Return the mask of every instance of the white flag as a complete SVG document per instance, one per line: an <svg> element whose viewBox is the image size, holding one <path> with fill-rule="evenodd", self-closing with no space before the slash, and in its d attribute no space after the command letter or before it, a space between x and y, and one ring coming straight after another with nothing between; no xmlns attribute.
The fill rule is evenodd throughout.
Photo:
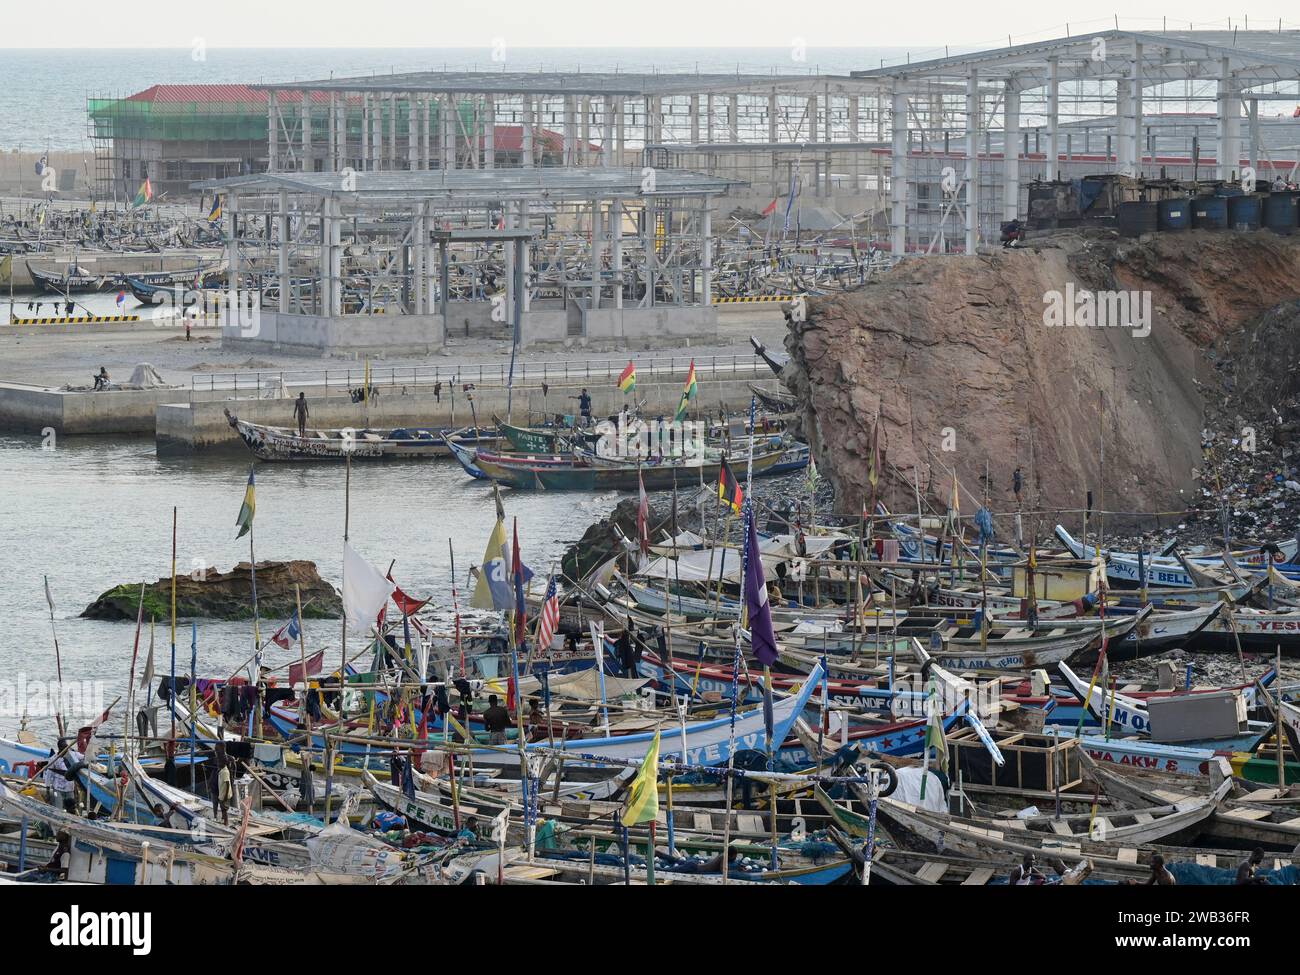
<svg viewBox="0 0 1300 975"><path fill-rule="evenodd" d="M385 605L395 589L395 584L365 560L345 540L344 553L343 605L349 630L364 633L375 624L380 611Z"/></svg>
<svg viewBox="0 0 1300 975"><path fill-rule="evenodd" d="M154 677L154 652L155 642L154 640L155 628L153 620L151 618L150 627L150 636L148 654L146 663L140 679L139 686L142 689L146 689L152 684Z"/></svg>
<svg viewBox="0 0 1300 975"><path fill-rule="evenodd" d="M48 577L44 577L44 584L45 596L51 615L54 611L54 606L52 596L48 582Z"/></svg>

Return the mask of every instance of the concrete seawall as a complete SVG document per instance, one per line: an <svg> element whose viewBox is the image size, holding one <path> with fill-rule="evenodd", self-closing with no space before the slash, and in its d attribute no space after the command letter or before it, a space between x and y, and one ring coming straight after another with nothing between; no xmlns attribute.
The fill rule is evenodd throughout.
<svg viewBox="0 0 1300 975"><path fill-rule="evenodd" d="M189 395L189 389L115 390L95 392L65 391L57 388L13 383L0 383L0 432L21 435L38 436L48 429L59 435L138 435L154 432L156 408L161 403Z"/></svg>
<svg viewBox="0 0 1300 975"><path fill-rule="evenodd" d="M508 392L502 387L481 387L472 391L474 408L458 386L453 397L446 384L439 399L425 386L403 394L402 387L378 387L378 396L369 404L353 403L347 395L316 396L307 388L311 428L372 428L468 426L475 415L481 424L491 424L493 413L505 418ZM247 450L224 416L223 409L251 422L290 427L294 425L293 402L298 390L290 388L288 397L271 399L197 399L192 403L162 403L157 406L155 438L158 454L216 451L243 452ZM686 373L675 379L637 386L634 396L626 397L603 378L587 386L596 416L612 414L635 399L646 416L672 416L677 407ZM577 396L583 386L551 384L545 397L539 384L514 388L513 417L518 424L552 413L577 413ZM764 379L761 375L717 380L701 377L699 397L692 404L691 416L719 413L720 409L736 410L748 406L751 397L750 382Z"/></svg>

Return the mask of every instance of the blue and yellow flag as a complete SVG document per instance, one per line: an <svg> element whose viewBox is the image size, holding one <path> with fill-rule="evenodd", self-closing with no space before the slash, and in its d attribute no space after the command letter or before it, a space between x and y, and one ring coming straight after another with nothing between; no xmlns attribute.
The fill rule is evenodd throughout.
<svg viewBox="0 0 1300 975"><path fill-rule="evenodd" d="M251 466L246 491L237 519L238 539L251 530L255 512L255 479L254 468Z"/></svg>
<svg viewBox="0 0 1300 975"><path fill-rule="evenodd" d="M213 199L212 206L207 217L208 223L216 223L222 218L222 195L216 194Z"/></svg>
<svg viewBox="0 0 1300 975"><path fill-rule="evenodd" d="M657 780L660 739L660 734L657 729L653 741L631 786L626 807L621 818L622 825L628 827L655 820L658 809L658 795Z"/></svg>

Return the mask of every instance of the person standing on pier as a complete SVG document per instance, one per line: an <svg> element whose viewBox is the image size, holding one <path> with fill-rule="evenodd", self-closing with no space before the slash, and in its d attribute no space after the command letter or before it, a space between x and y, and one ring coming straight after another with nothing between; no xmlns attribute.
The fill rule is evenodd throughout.
<svg viewBox="0 0 1300 975"><path fill-rule="evenodd" d="M294 404L294 412L300 437L305 439L306 431L306 425L309 414L309 410L305 397L305 392L300 391L299 395Z"/></svg>

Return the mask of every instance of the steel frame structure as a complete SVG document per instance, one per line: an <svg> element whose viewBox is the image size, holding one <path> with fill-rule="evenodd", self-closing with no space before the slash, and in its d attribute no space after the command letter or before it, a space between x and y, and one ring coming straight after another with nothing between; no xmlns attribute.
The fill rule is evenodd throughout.
<svg viewBox="0 0 1300 975"><path fill-rule="evenodd" d="M890 244L893 254L948 252L956 243L968 255L997 240L999 223L1023 214L1024 187L1032 180L1079 172L1081 161L1089 171L1152 177L1172 165L1226 182L1240 178L1245 166L1294 166L1271 158L1261 132L1259 104L1277 100L1295 104L1300 90L1300 31L1158 31L1108 30L854 73L852 77L884 85L890 101ZM1170 117L1199 114L1213 130L1210 153L1204 155L1195 132L1189 135L1185 160L1170 142ZM1078 161L1071 143L1072 128L1087 123L1106 131L1104 152L1091 151ZM1155 139L1162 128L1167 158L1162 158Z"/></svg>

